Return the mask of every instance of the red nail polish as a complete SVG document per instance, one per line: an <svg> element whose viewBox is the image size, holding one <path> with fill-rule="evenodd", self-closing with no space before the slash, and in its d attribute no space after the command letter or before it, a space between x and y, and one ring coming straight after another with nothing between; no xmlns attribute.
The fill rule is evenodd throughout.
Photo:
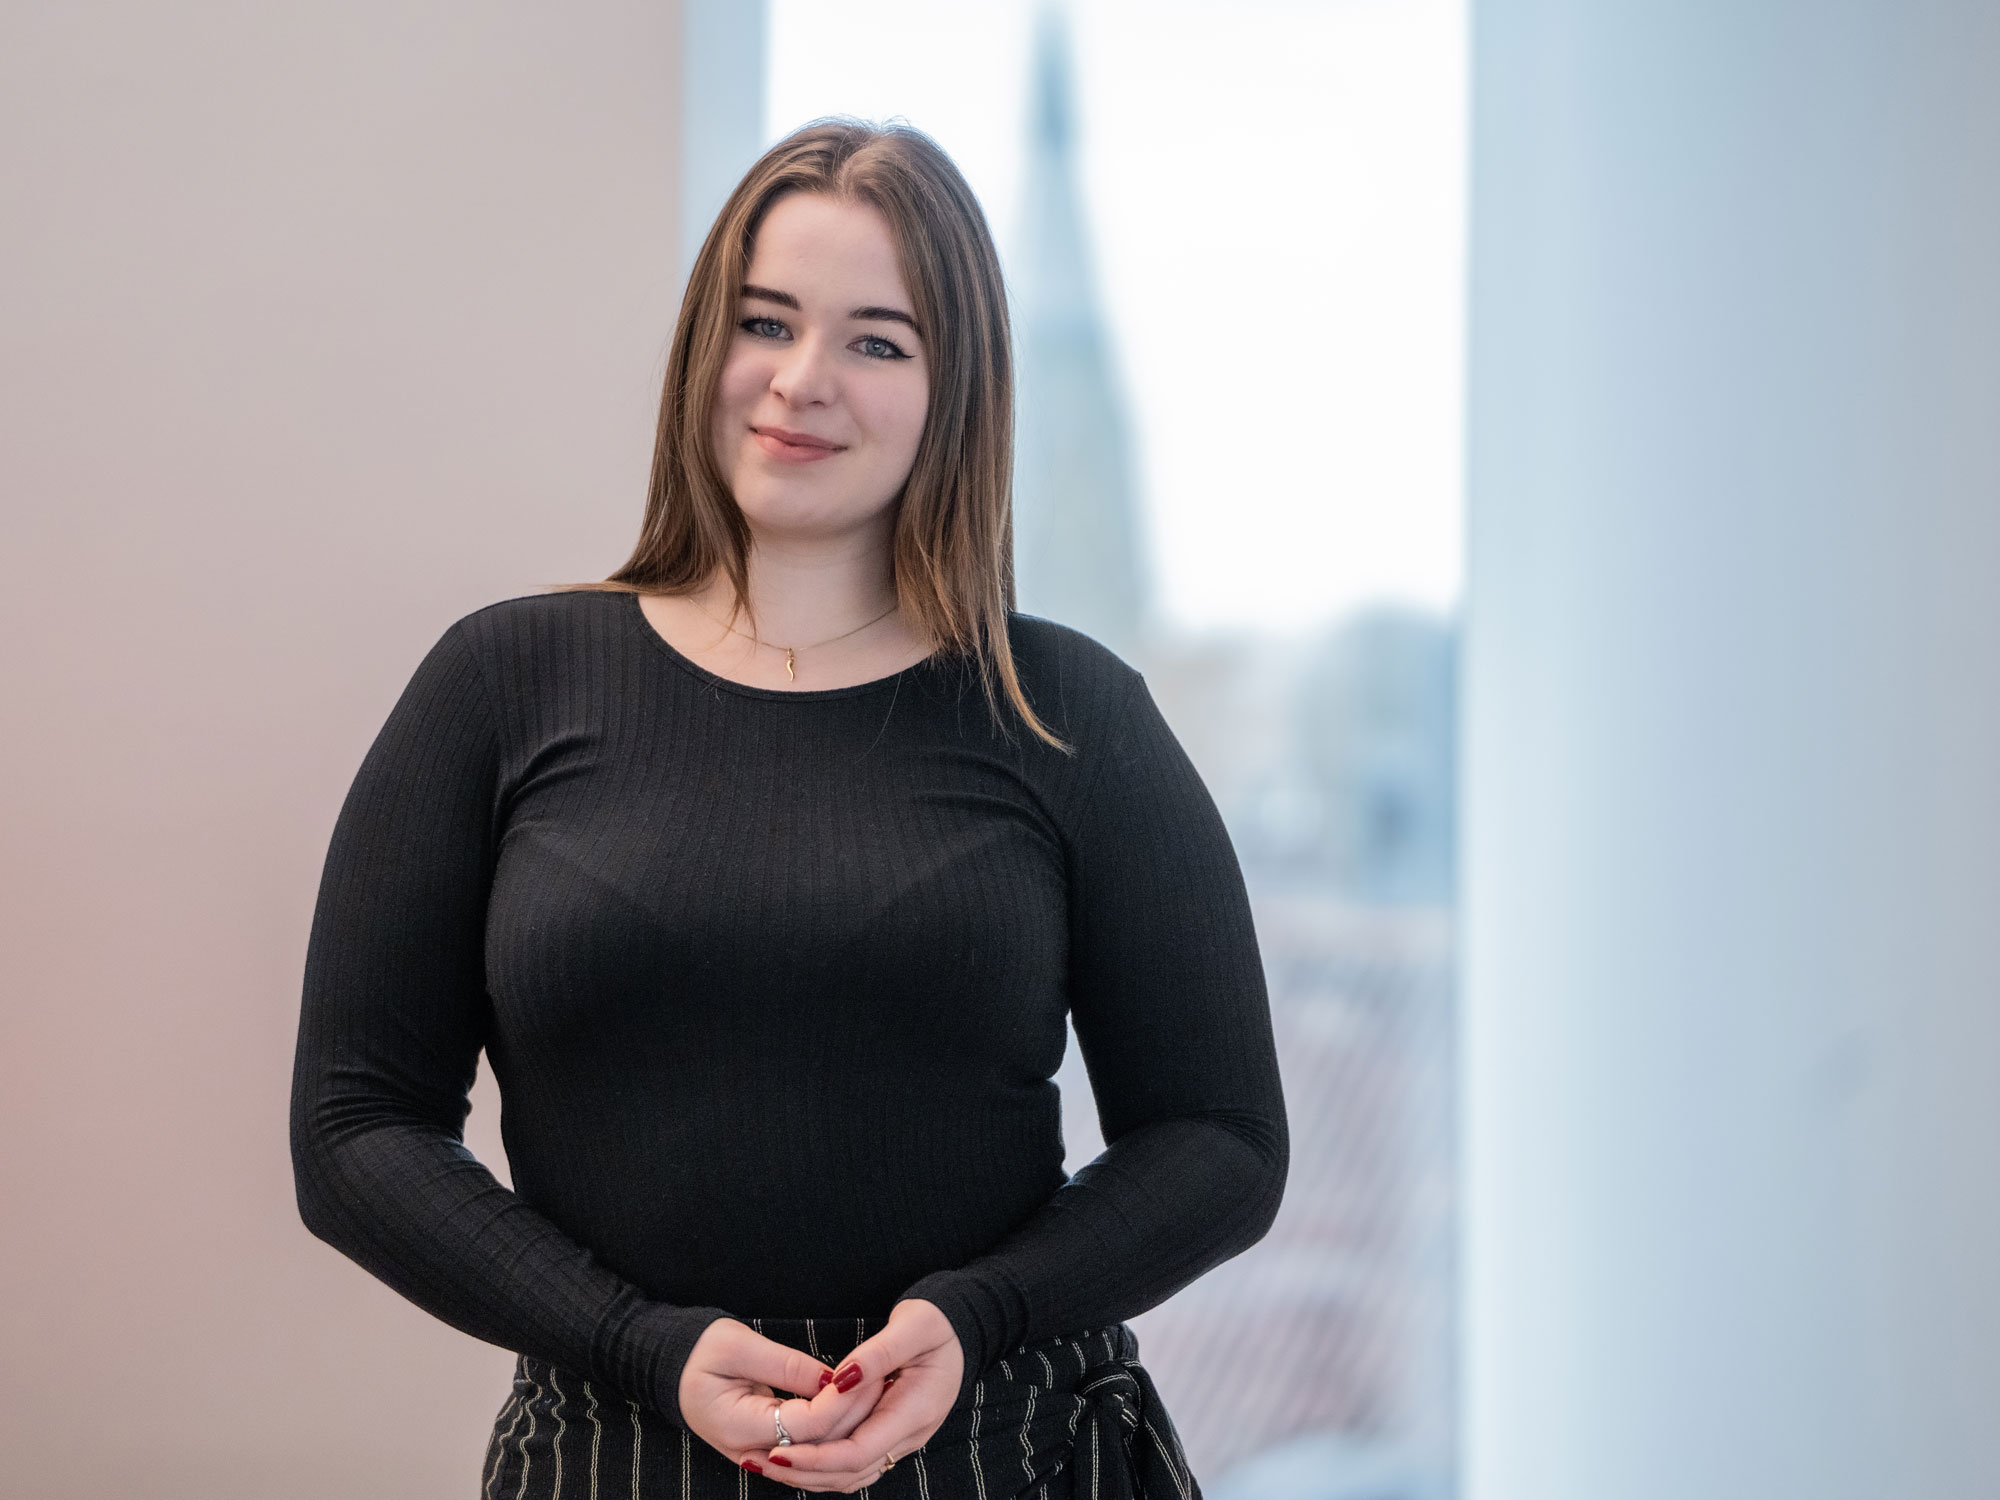
<svg viewBox="0 0 2000 1500"><path fill-rule="evenodd" d="M777 1465L789 1468L793 1466L792 1460L780 1454L775 1453L770 1456L771 1462Z"/></svg>
<svg viewBox="0 0 2000 1500"><path fill-rule="evenodd" d="M819 1378L819 1387L822 1389L835 1378L833 1371L823 1371Z"/></svg>
<svg viewBox="0 0 2000 1500"><path fill-rule="evenodd" d="M761 1474L763 1469L754 1460L746 1459L742 1461L741 1466L748 1471Z"/></svg>
<svg viewBox="0 0 2000 1500"><path fill-rule="evenodd" d="M835 1384L837 1391L844 1394L860 1383L863 1377L860 1368L855 1365L849 1365L835 1376Z"/></svg>

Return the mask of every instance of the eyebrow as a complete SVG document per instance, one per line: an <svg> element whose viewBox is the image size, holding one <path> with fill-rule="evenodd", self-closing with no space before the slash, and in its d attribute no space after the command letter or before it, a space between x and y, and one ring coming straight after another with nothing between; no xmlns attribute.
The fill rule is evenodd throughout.
<svg viewBox="0 0 2000 1500"><path fill-rule="evenodd" d="M921 337L922 329L911 315L894 308L879 306L865 306L852 309L848 318L855 320L888 321L905 324ZM801 308L797 298L786 292L745 283L741 288L741 295L746 298L765 301L796 310Z"/></svg>

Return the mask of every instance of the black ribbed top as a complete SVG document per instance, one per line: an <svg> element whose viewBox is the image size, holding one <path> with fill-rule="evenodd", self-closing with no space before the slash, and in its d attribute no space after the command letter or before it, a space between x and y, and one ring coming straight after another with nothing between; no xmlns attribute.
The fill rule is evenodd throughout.
<svg viewBox="0 0 2000 1500"><path fill-rule="evenodd" d="M589 1375L678 1421L678 1383L689 1349L714 1317L882 1316L903 1296L935 1301L960 1335L966 1383L1019 1343L1133 1317L1261 1237L1277 1212L1289 1150L1265 986L1243 880L1218 811L1137 672L1081 632L1027 614L1008 617L1016 666L1035 711L1079 751L1066 757L1016 724L1011 744L996 730L970 668L941 655L874 682L813 692L754 688L709 673L664 641L628 593L570 592L514 598L465 615L427 653L363 761L332 834L308 947L290 1119L299 1204L310 1229L434 1315L479 1338ZM1057 1086L1068 1009L1087 1064L1108 1149L1066 1180ZM463 1147L461 1131L482 1046L499 1084L511 1192Z"/></svg>

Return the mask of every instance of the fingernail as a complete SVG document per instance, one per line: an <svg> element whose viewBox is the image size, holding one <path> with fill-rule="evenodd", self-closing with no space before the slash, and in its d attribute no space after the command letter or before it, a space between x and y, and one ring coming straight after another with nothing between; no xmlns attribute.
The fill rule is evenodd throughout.
<svg viewBox="0 0 2000 1500"><path fill-rule="evenodd" d="M745 1458L742 1462L741 1466L745 1469L754 1473L762 1473L762 1467L753 1460Z"/></svg>
<svg viewBox="0 0 2000 1500"><path fill-rule="evenodd" d="M792 1461L781 1454L774 1454L770 1455L770 1461L777 1465L785 1467L793 1467Z"/></svg>
<svg viewBox="0 0 2000 1500"><path fill-rule="evenodd" d="M822 1390L829 1383L833 1381L835 1377L833 1371L823 1371L819 1378L819 1386Z"/></svg>
<svg viewBox="0 0 2000 1500"><path fill-rule="evenodd" d="M859 1365L849 1365L835 1375L834 1381L837 1391L844 1394L860 1383L863 1377Z"/></svg>

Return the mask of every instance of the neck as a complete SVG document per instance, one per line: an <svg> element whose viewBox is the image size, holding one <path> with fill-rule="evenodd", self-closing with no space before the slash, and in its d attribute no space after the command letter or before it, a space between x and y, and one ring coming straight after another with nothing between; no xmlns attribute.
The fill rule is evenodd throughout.
<svg viewBox="0 0 2000 1500"><path fill-rule="evenodd" d="M777 645L804 646L838 636L893 609L897 600L887 540L870 537L842 538L838 544L805 545L760 539L753 542L747 559L749 616L734 612L734 591L725 574L715 574L695 598L714 620ZM893 614L877 628L885 628L893 622Z"/></svg>

